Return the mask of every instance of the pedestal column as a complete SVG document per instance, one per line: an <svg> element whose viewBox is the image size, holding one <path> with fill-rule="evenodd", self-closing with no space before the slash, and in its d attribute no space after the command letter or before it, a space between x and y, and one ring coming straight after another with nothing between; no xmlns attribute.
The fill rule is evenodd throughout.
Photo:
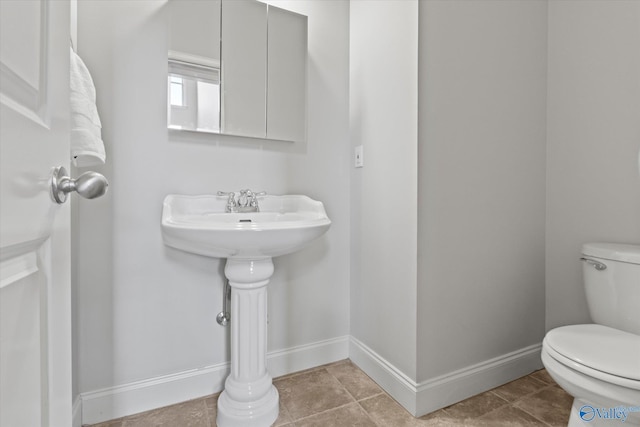
<svg viewBox="0 0 640 427"><path fill-rule="evenodd" d="M267 285L274 269L271 257L257 260L244 260L228 259L225 268L225 274L232 289L231 296L231 371L225 383L225 388L218 400L217 426L222 427L267 427L273 424L278 417L279 405L278 393L266 368L267 328Z"/></svg>

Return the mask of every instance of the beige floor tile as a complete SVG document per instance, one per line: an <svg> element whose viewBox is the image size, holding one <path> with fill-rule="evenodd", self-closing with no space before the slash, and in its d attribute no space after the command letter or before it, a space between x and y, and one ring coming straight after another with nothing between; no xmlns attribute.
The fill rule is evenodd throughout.
<svg viewBox="0 0 640 427"><path fill-rule="evenodd" d="M425 421L439 419L449 419L450 417L445 411L441 409L436 411L435 411L425 415L419 418L421 420Z"/></svg>
<svg viewBox="0 0 640 427"><path fill-rule="evenodd" d="M97 424L91 426L93 427L123 427L124 423L124 419L116 419L118 420L113 420Z"/></svg>
<svg viewBox="0 0 640 427"><path fill-rule="evenodd" d="M525 397L514 403L514 406L521 409L526 412L552 426L566 426L569 418L573 398L558 386L550 386L530 396Z"/></svg>
<svg viewBox="0 0 640 427"><path fill-rule="evenodd" d="M182 403L135 415L126 418L122 427L174 427L178 426L183 427L211 427L211 421L208 416L205 398Z"/></svg>
<svg viewBox="0 0 640 427"><path fill-rule="evenodd" d="M208 425L211 427L216 427L217 407L217 401L219 394L214 395L205 397L204 400L210 424Z"/></svg>
<svg viewBox="0 0 640 427"><path fill-rule="evenodd" d="M347 360L347 361L335 364L327 367L326 370L338 379L338 380L356 400L360 400L369 397L382 393L383 391L376 383L361 370L355 366L352 362Z"/></svg>
<svg viewBox="0 0 640 427"><path fill-rule="evenodd" d="M276 380L274 383L279 392L281 401L293 421L350 403L354 402L353 398L335 377L327 372L326 369L320 369L303 374Z"/></svg>
<svg viewBox="0 0 640 427"><path fill-rule="evenodd" d="M350 404L330 410L299 420L295 422L295 427L377 427L376 425L359 404L354 402Z"/></svg>
<svg viewBox="0 0 640 427"><path fill-rule="evenodd" d="M431 427L431 426L436 427L469 427L470 425L469 420L460 419L452 416L443 410L436 411L419 418L419 419L427 424L424 425Z"/></svg>
<svg viewBox="0 0 640 427"><path fill-rule="evenodd" d="M539 380L547 384L556 384L552 377L549 374L546 370L547 369L541 369L529 375L531 377L537 380Z"/></svg>
<svg viewBox="0 0 640 427"><path fill-rule="evenodd" d="M415 418L394 400L384 393L370 398L359 401L359 403L370 417L375 421L378 426L385 427L409 427L437 425L437 422L429 420L421 420Z"/></svg>
<svg viewBox="0 0 640 427"><path fill-rule="evenodd" d="M527 376L508 383L504 385L491 390L494 393L500 397L510 402L514 402L520 398L540 390L548 386L548 384L529 376Z"/></svg>
<svg viewBox="0 0 640 427"><path fill-rule="evenodd" d="M274 427L282 427L286 425L288 425L293 421L288 411L284 405L283 401L284 400L280 399L279 404L279 415L274 425Z"/></svg>
<svg viewBox="0 0 640 427"><path fill-rule="evenodd" d="M467 399L445 408L444 411L453 417L462 420L468 420L477 418L509 403L504 399L490 392L486 392Z"/></svg>
<svg viewBox="0 0 640 427"><path fill-rule="evenodd" d="M529 414L521 410L510 405L508 405L490 412L474 420L474 423L479 426L496 427L546 427L545 423Z"/></svg>

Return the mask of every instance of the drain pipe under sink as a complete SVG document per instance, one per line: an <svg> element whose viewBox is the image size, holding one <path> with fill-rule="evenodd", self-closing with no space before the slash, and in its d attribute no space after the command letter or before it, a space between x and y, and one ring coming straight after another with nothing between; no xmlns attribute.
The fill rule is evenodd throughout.
<svg viewBox="0 0 640 427"><path fill-rule="evenodd" d="M229 284L228 279L225 279L224 283L223 292L223 310L217 315L216 319L218 324L225 327L229 325L230 320L229 306L229 302L231 298L231 288Z"/></svg>

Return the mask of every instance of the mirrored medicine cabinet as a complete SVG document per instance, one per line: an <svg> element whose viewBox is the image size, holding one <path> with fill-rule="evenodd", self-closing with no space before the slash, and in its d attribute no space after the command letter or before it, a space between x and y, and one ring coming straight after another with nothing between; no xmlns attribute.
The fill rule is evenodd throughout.
<svg viewBox="0 0 640 427"><path fill-rule="evenodd" d="M169 0L170 27L168 89L168 128L172 129L289 141L304 141L306 136L307 52L307 17L302 15L254 0Z"/></svg>

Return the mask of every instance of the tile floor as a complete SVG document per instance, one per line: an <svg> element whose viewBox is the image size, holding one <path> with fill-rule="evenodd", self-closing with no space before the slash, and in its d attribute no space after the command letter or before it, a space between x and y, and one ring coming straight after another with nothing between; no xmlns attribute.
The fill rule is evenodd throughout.
<svg viewBox="0 0 640 427"><path fill-rule="evenodd" d="M273 379L280 395L280 416L274 425L281 427L395 427L434 426L514 426L567 426L572 401L572 397L558 387L544 369L519 379L417 419L413 417L391 398L362 371L347 360ZM217 394L206 397L95 425L92 427L215 427Z"/></svg>

